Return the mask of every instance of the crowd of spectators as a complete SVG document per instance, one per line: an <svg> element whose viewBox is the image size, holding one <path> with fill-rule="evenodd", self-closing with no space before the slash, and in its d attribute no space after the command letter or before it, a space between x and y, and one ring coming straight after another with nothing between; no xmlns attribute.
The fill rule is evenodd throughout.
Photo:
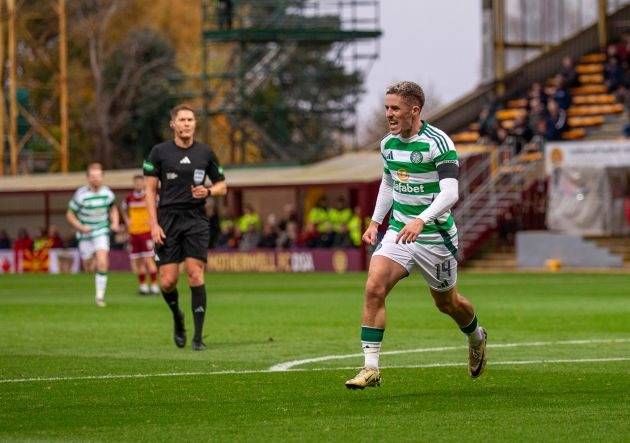
<svg viewBox="0 0 630 443"><path fill-rule="evenodd" d="M220 217L211 201L206 209L209 220L210 242L209 249L248 251L261 248L270 249L313 248L346 248L357 247L361 245L362 226L359 209L351 210L343 197L338 198L333 206L328 206L326 198L322 197L307 215L302 228L295 208L290 204L285 205L282 218L270 213L264 222L251 205L246 205L242 215L238 217ZM12 240L5 229L0 229L0 249L8 249L37 251L44 248L64 248L77 247L77 242L73 233L64 239L55 225L45 228L41 228L38 236L32 238L26 229L20 227L16 238ZM111 249L126 249L127 233L123 230L117 233L112 233L111 242Z"/></svg>
<svg viewBox="0 0 630 443"><path fill-rule="evenodd" d="M499 118L501 112L505 112L496 101L484 106L473 126L479 133L480 141L486 143L494 143L500 146L508 146L514 156L524 151L538 151L544 141L561 140L564 132L569 129L568 110L572 103L571 89L579 86L579 76L572 57L563 57L558 74L544 84L535 81L523 95L514 99L520 105L514 108L522 112L515 112L514 118ZM630 111L630 34L625 34L620 42L610 44L607 48L603 71L604 84L610 93L615 95L619 103L623 103L627 111ZM630 124L624 128L624 134L630 137Z"/></svg>
<svg viewBox="0 0 630 443"><path fill-rule="evenodd" d="M546 86L539 82L534 82L523 97L518 98L524 105L520 112L515 112L515 117L507 124L497 118L498 105L495 103L484 106L476 122L480 136L484 142L490 142L500 145L510 144L514 155L526 150L538 150L542 140L559 140L563 131L568 128L567 110L571 103L571 97L570 88L575 86L577 81L577 74L570 57L564 57L562 64L562 70Z"/></svg>
<svg viewBox="0 0 630 443"><path fill-rule="evenodd" d="M332 206L328 205L326 198L322 197L308 213L302 228L294 207L289 204L285 205L282 218L272 213L264 221L251 205L246 205L243 214L239 217L227 217L220 219L214 207L210 206L207 210L210 221L211 238L209 248L220 250L235 250L246 251L262 248L273 249L308 248L347 248L360 246L362 230L362 225L359 209L351 210L344 197L339 197Z"/></svg>
<svg viewBox="0 0 630 443"><path fill-rule="evenodd" d="M27 229L23 228L18 229L17 236L13 241L5 229L0 229L0 249L12 249L16 251L26 250L33 251L38 251L44 249L52 249L76 246L76 242L70 238L64 240L60 234L59 230L56 226L52 225L47 228L41 228L38 236L32 238Z"/></svg>

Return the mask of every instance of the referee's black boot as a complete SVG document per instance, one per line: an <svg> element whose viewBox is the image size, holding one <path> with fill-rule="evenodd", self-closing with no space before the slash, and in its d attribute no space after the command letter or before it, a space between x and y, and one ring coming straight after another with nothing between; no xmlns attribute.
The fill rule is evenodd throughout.
<svg viewBox="0 0 630 443"><path fill-rule="evenodd" d="M193 339L192 342L192 349L196 351L202 351L206 350L206 345L202 342L204 341L200 340Z"/></svg>
<svg viewBox="0 0 630 443"><path fill-rule="evenodd" d="M186 346L186 333L184 325L184 315L182 311L179 311L174 317L174 339L175 343L178 348L182 348Z"/></svg>

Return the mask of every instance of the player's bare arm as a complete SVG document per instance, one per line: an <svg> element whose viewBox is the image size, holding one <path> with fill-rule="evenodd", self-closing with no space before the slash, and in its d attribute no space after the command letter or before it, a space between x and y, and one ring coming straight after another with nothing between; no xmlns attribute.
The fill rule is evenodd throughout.
<svg viewBox="0 0 630 443"><path fill-rule="evenodd" d="M116 233L120 231L120 213L116 205L112 205L109 212L110 222L110 227L112 231Z"/></svg>
<svg viewBox="0 0 630 443"><path fill-rule="evenodd" d="M372 220L369 225L366 229L361 239L367 244L371 245L375 245L377 240L378 230L380 224Z"/></svg>
<svg viewBox="0 0 630 443"><path fill-rule="evenodd" d="M92 229L87 226L82 224L76 216L74 212L73 211L69 209L66 213L66 218L71 225L77 230L84 233L89 233Z"/></svg>
<svg viewBox="0 0 630 443"><path fill-rule="evenodd" d="M159 179L158 177L148 176L146 178L146 197L145 195L147 209L149 214L149 224L150 224L152 240L157 244L163 244L166 237L164 231L159 225L157 219L157 211L156 207L157 191Z"/></svg>

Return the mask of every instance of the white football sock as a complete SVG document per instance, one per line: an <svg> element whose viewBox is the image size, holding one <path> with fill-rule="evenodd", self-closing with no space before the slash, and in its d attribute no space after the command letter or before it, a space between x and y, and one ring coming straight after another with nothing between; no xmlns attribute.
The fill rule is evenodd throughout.
<svg viewBox="0 0 630 443"><path fill-rule="evenodd" d="M108 278L106 273L101 273L97 272L95 276L96 298L100 300L103 300L104 298L107 285L107 278Z"/></svg>
<svg viewBox="0 0 630 443"><path fill-rule="evenodd" d="M473 346L477 346L483 341L484 337L484 335L481 326L477 326L477 328L470 334L468 336L469 343Z"/></svg>
<svg viewBox="0 0 630 443"><path fill-rule="evenodd" d="M361 341L364 354L364 367L368 367L379 368L379 360L380 354L381 342L373 342Z"/></svg>

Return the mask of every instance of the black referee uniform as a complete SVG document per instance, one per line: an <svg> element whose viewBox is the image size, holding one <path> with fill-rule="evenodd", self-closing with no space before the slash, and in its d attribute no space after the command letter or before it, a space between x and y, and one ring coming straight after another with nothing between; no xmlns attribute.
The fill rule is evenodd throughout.
<svg viewBox="0 0 630 443"><path fill-rule="evenodd" d="M163 245L156 245L156 254L155 259L158 266L171 263L179 263L189 256L206 262L209 237L208 221L204 209L205 199L193 198L190 187L203 184L206 176L214 183L226 180L222 169L215 154L207 144L196 141L188 148L180 148L171 140L154 146L143 166L144 175L158 177L160 182L158 212L158 223L165 232L166 238Z"/></svg>
<svg viewBox="0 0 630 443"><path fill-rule="evenodd" d="M189 257L206 262L209 237L209 223L204 209L205 199L194 198L191 191L191 186L202 185L207 176L213 184L225 180L222 169L215 154L208 145L197 141L187 148L178 147L172 139L153 147L143 166L144 175L156 177L160 180L159 199L157 211L158 223L166 235L163 245L155 245L155 260L158 266L182 262ZM205 285L191 287L193 316L195 323L195 335L193 339L193 350L205 348L202 342L202 333L206 304ZM175 324L175 341L178 347L185 347L185 335L183 315L179 308L177 289L169 293L163 292L164 298L173 313Z"/></svg>

